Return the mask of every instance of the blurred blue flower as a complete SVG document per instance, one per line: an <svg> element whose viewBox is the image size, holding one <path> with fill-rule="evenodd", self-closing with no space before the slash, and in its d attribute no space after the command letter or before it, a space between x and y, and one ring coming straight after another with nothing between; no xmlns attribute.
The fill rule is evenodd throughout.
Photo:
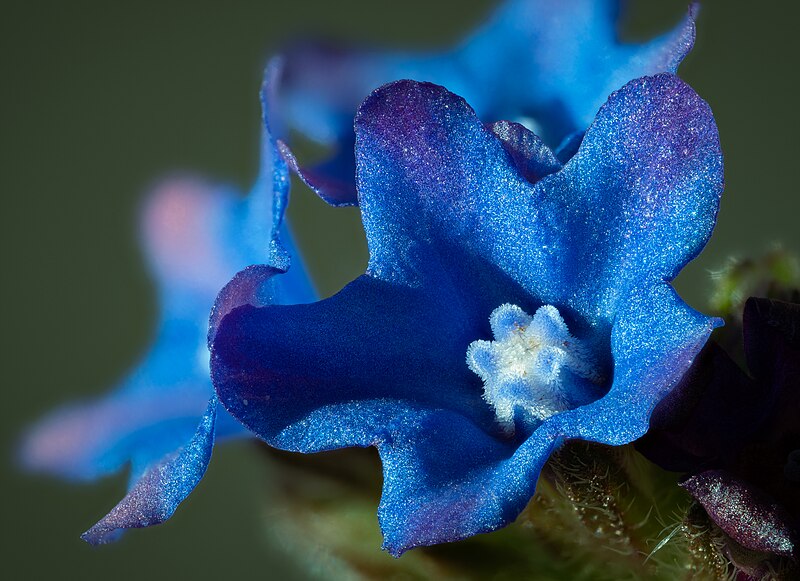
<svg viewBox="0 0 800 581"><path fill-rule="evenodd" d="M286 123L311 139L333 147L333 158L313 168L296 168L309 185L331 204L355 204L353 141L352 119L359 104L373 89L396 79L411 79L439 83L465 98L483 121L511 120L523 122L553 147L570 138L576 142L610 93L630 80L661 72L674 72L694 45L696 5L692 5L687 16L674 30L643 44L620 43L617 32L620 9L620 0L507 0L472 34L452 48L434 52L387 52L343 49L332 44L298 44L287 52L279 94L279 110Z"/></svg>
<svg viewBox="0 0 800 581"><path fill-rule="evenodd" d="M210 459L214 439L246 435L247 431L224 411L217 415L217 403L209 376L207 340L209 311L220 288L240 269L255 261L267 261L277 273L287 270L292 243L282 219L288 191L288 171L269 132L266 120L269 108L269 87L266 83L262 98L265 113L260 177L247 199L226 188L188 177L173 178L156 187L143 212L142 237L149 265L156 283L161 314L157 334L148 354L120 385L108 395L60 409L41 420L27 433L21 448L21 460L26 468L75 480L92 480L118 471L130 464L130 492L110 513L82 536L93 545L114 540L123 529L153 525L165 521L201 479ZM264 302L302 302L316 299L301 265L297 265L258 290Z"/></svg>
<svg viewBox="0 0 800 581"><path fill-rule="evenodd" d="M569 437L620 445L643 435L652 409L675 385L719 321L693 311L677 295L668 282L702 249L714 226L722 185L722 157L712 112L691 88L670 73L634 80L612 95L600 110L575 155L563 164L543 142L522 126L505 121L485 127L464 100L436 85L403 80L378 89L362 104L355 120L358 197L370 253L367 271L333 297L308 305L259 307L248 290L273 273L253 266L236 276L219 296L212 328L212 377L220 400L230 413L272 446L291 451L314 452L350 446L376 446L383 462L384 482L379 514L387 551L395 555L416 546L452 541L506 525L518 515L533 494L540 469L551 452Z"/></svg>

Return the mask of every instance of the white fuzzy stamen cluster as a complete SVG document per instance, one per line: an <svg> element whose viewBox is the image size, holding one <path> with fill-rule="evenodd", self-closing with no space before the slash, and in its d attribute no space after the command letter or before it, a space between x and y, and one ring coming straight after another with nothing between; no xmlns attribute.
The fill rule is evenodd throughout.
<svg viewBox="0 0 800 581"><path fill-rule="evenodd" d="M470 344L467 353L467 365L484 381L484 398L494 408L498 422L509 432L514 432L515 411L522 410L534 418L542 420L571 407L566 378L568 374L599 384L603 379L590 352L583 343L571 335L564 320L553 305L542 305L532 317L516 305L504 304L493 311L490 318L494 341L479 340Z"/></svg>

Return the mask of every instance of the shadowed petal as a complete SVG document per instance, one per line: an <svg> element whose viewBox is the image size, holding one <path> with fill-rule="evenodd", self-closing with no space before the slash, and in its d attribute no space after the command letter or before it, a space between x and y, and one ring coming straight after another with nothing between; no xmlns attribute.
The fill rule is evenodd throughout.
<svg viewBox="0 0 800 581"><path fill-rule="evenodd" d="M683 472L705 467L711 462L717 465L729 462L745 442L758 428L764 417L765 395L763 385L750 379L726 353L721 347L712 341L706 345L680 383L657 407L651 419L649 432L636 443L636 448L665 469Z"/></svg>
<svg viewBox="0 0 800 581"><path fill-rule="evenodd" d="M554 432L543 426L523 443L505 441L489 436L462 416L441 410L415 411L403 414L394 407L385 426L387 437L376 443L383 464L384 484L378 516L384 536L384 548L396 557L411 548L456 540L498 529L514 520L532 497L543 464L562 439Z"/></svg>
<svg viewBox="0 0 800 581"><path fill-rule="evenodd" d="M274 304L281 304L274 299L275 285L281 282L274 277L283 274L280 270L267 265L251 265L238 273L220 292L210 314L208 330L208 343L210 348L222 319L236 308L247 305L258 307Z"/></svg>
<svg viewBox="0 0 800 581"><path fill-rule="evenodd" d="M242 306L223 318L212 345L213 377L223 405L249 428L273 446L292 451L315 452L348 446L377 446L384 464L384 488L379 515L387 550L397 555L412 547L448 541L499 528L515 517L532 495L539 470L560 436L544 427L518 449L521 440L503 436L481 394L480 381L465 367L466 337L458 313L429 307L421 292L362 277L331 298L313 305L257 308Z"/></svg>
<svg viewBox="0 0 800 581"><path fill-rule="evenodd" d="M774 394L778 397L800 397L794 387L800 385L800 304L757 298L749 298L745 305L743 319L745 350L748 367L755 377L779 389L794 392L791 394Z"/></svg>
<svg viewBox="0 0 800 581"><path fill-rule="evenodd" d="M307 186L331 206L340 207L356 205L357 197L354 187L355 161L353 156L354 140L351 135L351 140L347 143L342 143L331 157L319 164L309 167L301 166L299 162L289 149L281 142L282 153L292 171L297 174Z"/></svg>
<svg viewBox="0 0 800 581"><path fill-rule="evenodd" d="M530 183L535 183L545 176L562 169L562 164L556 157L552 150L545 145L540 138L520 124L506 121L500 121L487 125L487 128L498 137L522 176Z"/></svg>
<svg viewBox="0 0 800 581"><path fill-rule="evenodd" d="M308 305L255 308L248 305L235 309L223 319L212 344L212 376L221 401L236 418L268 442L284 449L308 452L350 445L369 446L383 433L383 416L374 416L370 402L406 402L408 406L433 406L457 411L493 430L490 411L481 398L480 380L469 371L464 360L469 341L477 332L461 312L448 308L447 294L438 301L422 292L363 276L329 299ZM338 407L354 404L346 413Z"/></svg>
<svg viewBox="0 0 800 581"><path fill-rule="evenodd" d="M797 489L798 477L793 474L793 460L800 449L800 426L797 420L800 407L800 344L797 333L800 323L800 309L798 305L774 300L750 298L745 305L744 320L745 352L753 377L748 376L717 344L709 344L676 389L658 407L651 422L651 430L636 446L664 468L697 473L711 469L724 469L743 486L747 485L770 496L797 520L800 513L800 496Z"/></svg>

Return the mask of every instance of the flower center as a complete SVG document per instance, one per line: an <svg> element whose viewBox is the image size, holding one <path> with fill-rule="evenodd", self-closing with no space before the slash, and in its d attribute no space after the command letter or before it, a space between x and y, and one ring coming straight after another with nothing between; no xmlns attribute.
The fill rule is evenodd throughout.
<svg viewBox="0 0 800 581"><path fill-rule="evenodd" d="M484 381L484 399L494 408L497 420L507 432L513 433L516 419L521 413L523 421L543 420L557 413L590 402L585 384L601 384L603 378L591 353L582 342L571 335L564 320L555 306L543 305L531 316L516 305L504 304L494 310L489 318L494 341L477 340L471 343L467 351L467 365Z"/></svg>

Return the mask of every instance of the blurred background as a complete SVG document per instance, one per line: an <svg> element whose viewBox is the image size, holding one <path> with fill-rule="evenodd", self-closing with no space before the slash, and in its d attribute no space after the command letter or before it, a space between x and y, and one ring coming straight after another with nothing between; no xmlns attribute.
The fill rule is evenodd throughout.
<svg viewBox="0 0 800 581"><path fill-rule="evenodd" d="M3 297L2 365L5 419L2 423L3 569L14 578L70 577L136 579L239 577L303 579L305 574L268 537L270 473L257 446L241 442L217 448L206 478L166 525L131 533L119 544L94 550L77 537L117 502L125 490L125 475L83 487L21 474L14 467L14 445L22 428L48 410L69 400L100 394L117 382L145 351L156 323L155 296L138 248L136 218L142 196L155 178L175 170L192 170L247 190L257 171L260 72L267 56L296 34L324 36L391 47L439 47L456 40L486 15L495 2L383 2L228 2L224 6L204 0L115 4L99 1L47 2L6 0L0 21L2 72L2 209ZM729 255L758 255L776 241L800 252L798 179L797 33L800 5L786 0L751 4L709 0L703 3L695 48L680 73L714 108L724 147L727 184L717 230L705 253L680 275L678 290L692 305L703 309L709 289L708 272L721 266ZM357 209L331 209L295 182L289 212L301 248L321 295L330 295L363 271L367 257ZM633 41L647 38L675 24L686 10L686 0L635 0L621 26L621 37Z"/></svg>

